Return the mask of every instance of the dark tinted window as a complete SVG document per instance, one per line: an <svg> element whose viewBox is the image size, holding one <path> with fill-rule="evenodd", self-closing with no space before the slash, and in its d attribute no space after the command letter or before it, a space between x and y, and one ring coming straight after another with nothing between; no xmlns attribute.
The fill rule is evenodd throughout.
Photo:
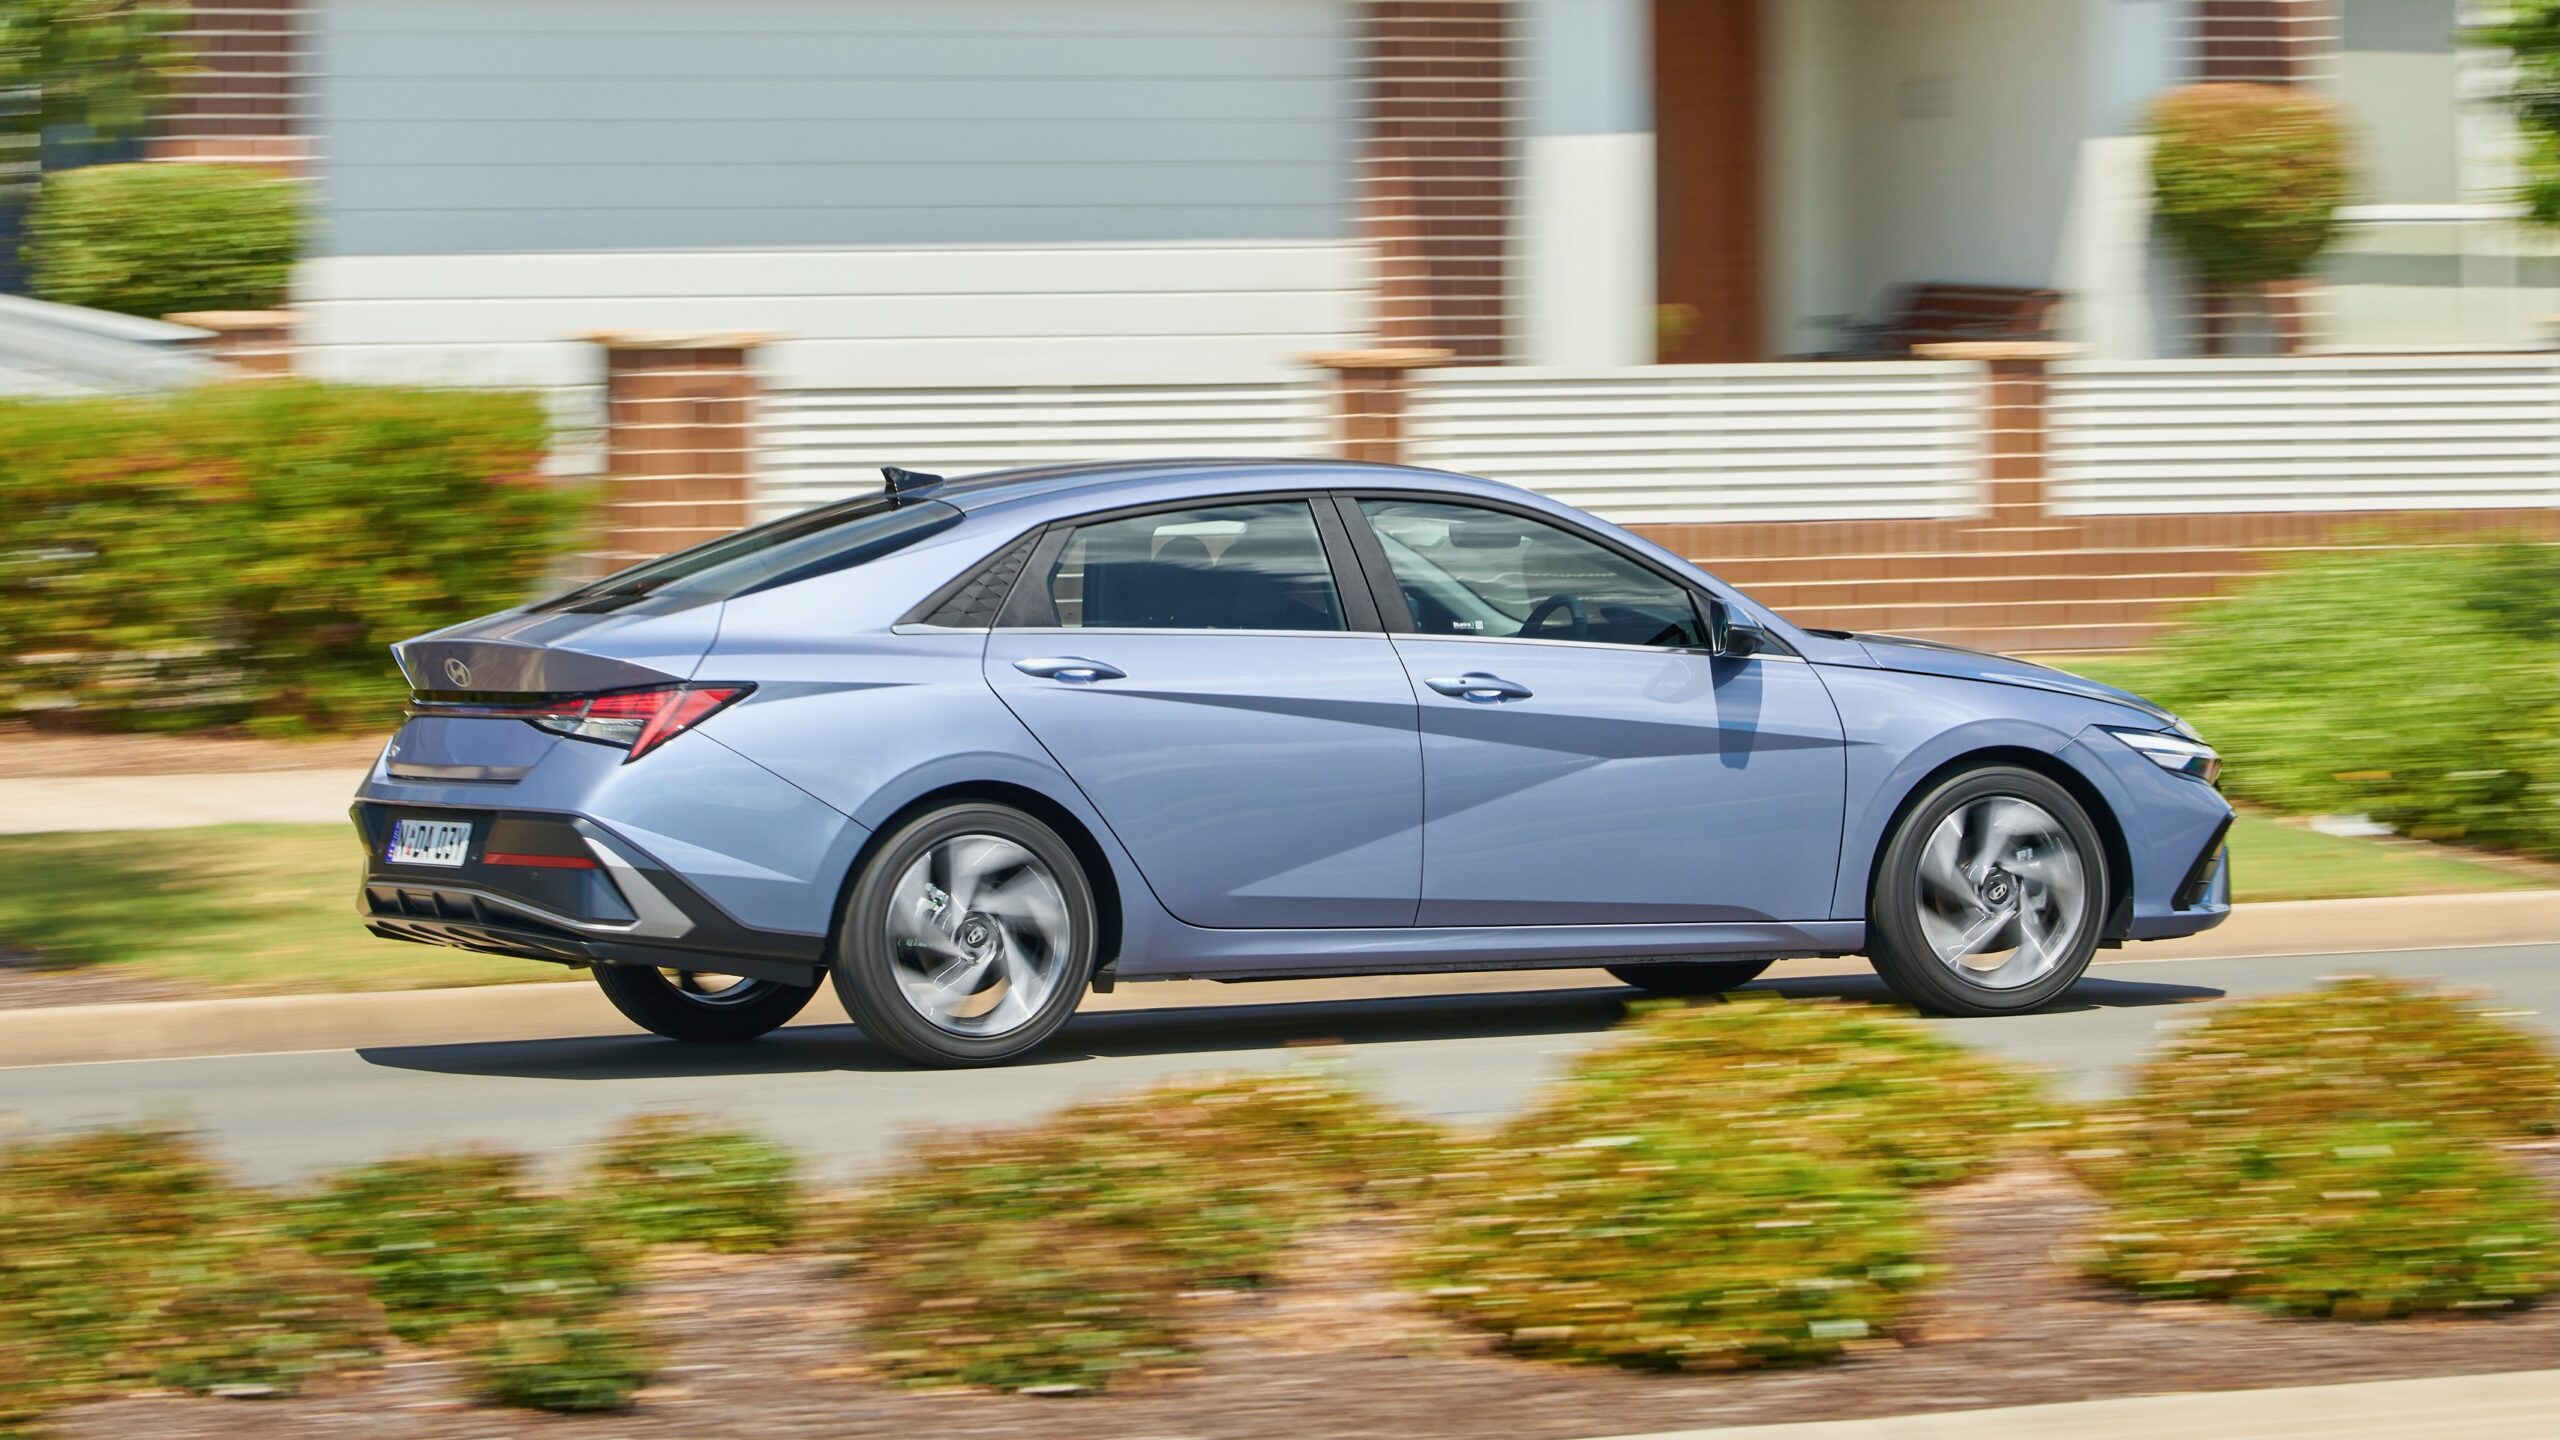
<svg viewBox="0 0 2560 1440"><path fill-rule="evenodd" d="M1552 639L1667 647L1702 646L1703 631L1690 591L1596 541L1550 524L1505 512L1442 503L1365 499L1360 503L1382 545L1414 621L1412 633Z"/></svg>
<svg viewBox="0 0 2560 1440"><path fill-rule="evenodd" d="M784 517L623 571L537 605L537 610L613 610L646 598L675 608L724 600L859 565L958 523L963 515L955 507L929 500L890 501L886 496L869 496Z"/></svg>
<svg viewBox="0 0 2560 1440"><path fill-rule="evenodd" d="M1081 628L1244 630L1344 630L1340 600L1312 515L1304 501L1200 507L1079 526L1045 578L1058 625Z"/></svg>

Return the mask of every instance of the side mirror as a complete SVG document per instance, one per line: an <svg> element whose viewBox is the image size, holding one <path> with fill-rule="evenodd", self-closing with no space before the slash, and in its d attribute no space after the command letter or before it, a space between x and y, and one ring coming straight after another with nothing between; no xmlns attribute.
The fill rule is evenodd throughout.
<svg viewBox="0 0 2560 1440"><path fill-rule="evenodd" d="M1711 654L1720 656L1731 653L1733 635L1729 611L1722 601L1712 596L1700 594L1696 600L1702 616L1706 635L1706 647Z"/></svg>

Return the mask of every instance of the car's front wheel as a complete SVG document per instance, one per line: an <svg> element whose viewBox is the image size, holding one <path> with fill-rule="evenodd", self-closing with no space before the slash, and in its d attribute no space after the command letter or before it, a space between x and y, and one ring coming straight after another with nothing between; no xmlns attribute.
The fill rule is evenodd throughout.
<svg viewBox="0 0 2560 1440"><path fill-rule="evenodd" d="M1902 999L1927 1012L1961 1015L2016 1013L2038 1009L2068 990L2088 966L2096 948L2108 886L2103 848L2091 819L2070 793L2051 779L2021 767L1992 765L1965 771L1940 782L1911 809L1885 848L1871 886L1868 925L1870 954L1880 978Z"/></svg>
<svg viewBox="0 0 2560 1440"><path fill-rule="evenodd" d="M1007 806L972 802L941 808L908 821L882 843L853 890L837 937L832 975L848 1012L867 1036L911 1061L945 1067L992 1065L1014 1059L1046 1041L1072 1017L1096 965L1097 910L1090 884L1069 845L1038 819Z"/></svg>
<svg viewBox="0 0 2560 1440"><path fill-rule="evenodd" d="M640 966L598 965L592 972L599 986L619 1011L641 1027L668 1038L697 1043L733 1043L756 1039L797 1017L817 991L815 987L708 972L665 970Z"/></svg>

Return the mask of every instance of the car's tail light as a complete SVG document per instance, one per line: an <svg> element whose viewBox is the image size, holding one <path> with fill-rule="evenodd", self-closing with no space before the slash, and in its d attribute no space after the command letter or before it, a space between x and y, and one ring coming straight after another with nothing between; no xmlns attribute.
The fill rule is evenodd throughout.
<svg viewBox="0 0 2560 1440"><path fill-rule="evenodd" d="M754 687L747 684L680 684L636 690L491 703L437 701L422 696L413 701L411 713L480 718L517 718L558 734L628 749L626 761L635 760L750 693Z"/></svg>

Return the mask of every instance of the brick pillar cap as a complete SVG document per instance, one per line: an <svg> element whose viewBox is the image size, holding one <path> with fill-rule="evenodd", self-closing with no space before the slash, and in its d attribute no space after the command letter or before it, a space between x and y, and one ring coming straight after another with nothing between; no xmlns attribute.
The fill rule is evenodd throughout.
<svg viewBox="0 0 2560 1440"><path fill-rule="evenodd" d="M1399 370L1434 367L1453 359L1454 351L1445 348L1409 347L1311 352L1303 357L1307 364L1334 370Z"/></svg>
<svg viewBox="0 0 2560 1440"><path fill-rule="evenodd" d="M282 310L218 310L176 313L161 317L168 322L216 332L224 332L247 329L282 328L296 325L302 317L297 312Z"/></svg>
<svg viewBox="0 0 2560 1440"><path fill-rule="evenodd" d="M2082 354L2084 347L2072 343L2041 341L1955 341L1919 343L1912 347L1915 355L1925 359L1993 361L2004 360L2035 360L2048 361L2074 358Z"/></svg>
<svg viewBox="0 0 2560 1440"><path fill-rule="evenodd" d="M768 332L744 331L663 331L629 330L589 332L578 337L610 350L673 349L750 349L774 342L782 337Z"/></svg>

